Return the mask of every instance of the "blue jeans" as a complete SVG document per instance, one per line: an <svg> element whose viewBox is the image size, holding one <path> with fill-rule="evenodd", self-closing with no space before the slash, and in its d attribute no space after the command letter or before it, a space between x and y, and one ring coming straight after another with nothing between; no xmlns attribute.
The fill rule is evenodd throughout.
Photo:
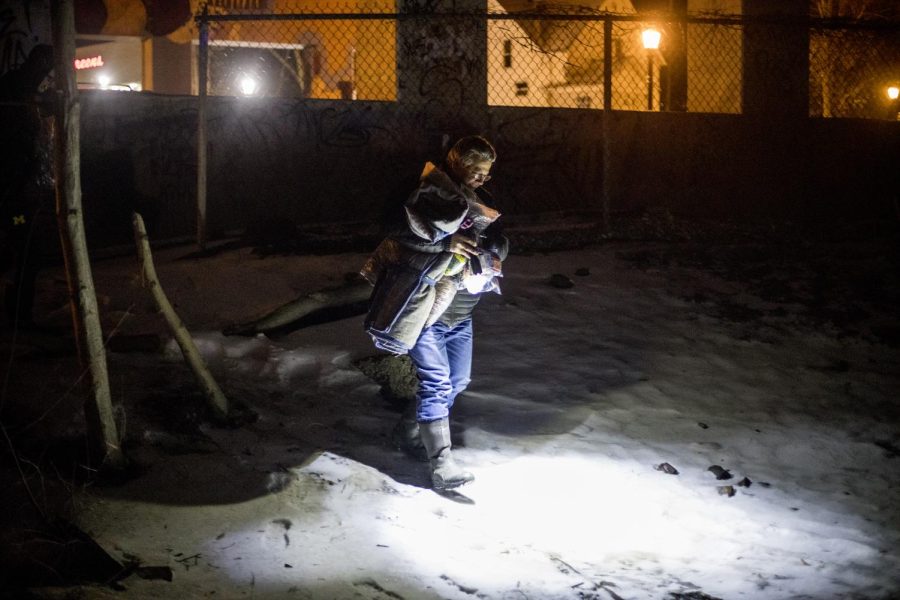
<svg viewBox="0 0 900 600"><path fill-rule="evenodd" d="M408 352L417 371L418 383L416 398L416 416L418 422L429 422L447 418L456 396L466 388L470 381L472 353L472 319L470 317L452 328L439 322L423 330L413 348Z"/></svg>

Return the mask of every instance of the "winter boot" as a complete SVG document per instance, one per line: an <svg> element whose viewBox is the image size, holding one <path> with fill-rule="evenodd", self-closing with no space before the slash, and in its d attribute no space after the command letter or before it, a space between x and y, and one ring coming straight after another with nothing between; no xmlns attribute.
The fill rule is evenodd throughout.
<svg viewBox="0 0 900 600"><path fill-rule="evenodd" d="M426 450L430 463L432 483L435 490L445 490L458 487L474 480L474 476L457 465L451 456L451 444L449 419L445 419L419 424L421 438Z"/></svg>
<svg viewBox="0 0 900 600"><path fill-rule="evenodd" d="M427 453L421 439L419 424L416 420L414 401L403 413L400 419L392 430L391 439L394 447L415 459L423 462L428 461Z"/></svg>

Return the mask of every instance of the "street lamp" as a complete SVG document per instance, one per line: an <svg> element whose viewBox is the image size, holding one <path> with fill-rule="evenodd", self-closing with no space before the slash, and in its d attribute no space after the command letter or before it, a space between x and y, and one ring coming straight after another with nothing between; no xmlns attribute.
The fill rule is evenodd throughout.
<svg viewBox="0 0 900 600"><path fill-rule="evenodd" d="M241 93L246 96L250 96L256 93L258 86L258 81L253 77L248 75L244 75L240 77L239 82L238 82Z"/></svg>
<svg viewBox="0 0 900 600"><path fill-rule="evenodd" d="M654 54L659 48L661 37L661 32L653 28L647 28L642 31L642 40L644 48L647 50L647 67L648 71L647 76L648 87L647 94L647 111L653 111L653 58Z"/></svg>
<svg viewBox="0 0 900 600"><path fill-rule="evenodd" d="M886 89L886 94L889 101L889 109L888 118L892 120L900 120L900 102L898 102L898 98L900 98L900 86L896 85L889 85Z"/></svg>

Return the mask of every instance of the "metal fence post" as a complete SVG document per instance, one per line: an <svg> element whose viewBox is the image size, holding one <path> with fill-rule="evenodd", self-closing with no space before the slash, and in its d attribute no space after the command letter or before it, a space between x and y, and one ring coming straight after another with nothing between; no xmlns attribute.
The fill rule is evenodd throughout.
<svg viewBox="0 0 900 600"><path fill-rule="evenodd" d="M197 244L200 250L205 249L206 241L207 161L207 116L206 112L207 96L207 77L209 24L207 8L205 4L199 20L198 90L197 156Z"/></svg>
<svg viewBox="0 0 900 600"><path fill-rule="evenodd" d="M610 123L612 110L612 49L613 23L610 16L606 15L604 22L603 51L603 86L602 145L602 215L604 232L609 233L611 229L610 218L611 172L611 161L612 153L610 140L612 128Z"/></svg>

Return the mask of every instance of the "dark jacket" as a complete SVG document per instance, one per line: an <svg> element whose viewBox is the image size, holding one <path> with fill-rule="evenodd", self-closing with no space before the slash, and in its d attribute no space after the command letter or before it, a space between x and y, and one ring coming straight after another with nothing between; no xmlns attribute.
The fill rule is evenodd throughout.
<svg viewBox="0 0 900 600"><path fill-rule="evenodd" d="M470 188L457 183L439 168L428 162L422 173L419 185L405 203L406 222L396 227L381 243L363 267L361 274L374 285L365 327L377 347L396 354L404 354L414 345L424 327L438 318L433 313L436 297L435 286L443 277L454 255L449 250L450 237L463 225L472 206L482 202Z"/></svg>

